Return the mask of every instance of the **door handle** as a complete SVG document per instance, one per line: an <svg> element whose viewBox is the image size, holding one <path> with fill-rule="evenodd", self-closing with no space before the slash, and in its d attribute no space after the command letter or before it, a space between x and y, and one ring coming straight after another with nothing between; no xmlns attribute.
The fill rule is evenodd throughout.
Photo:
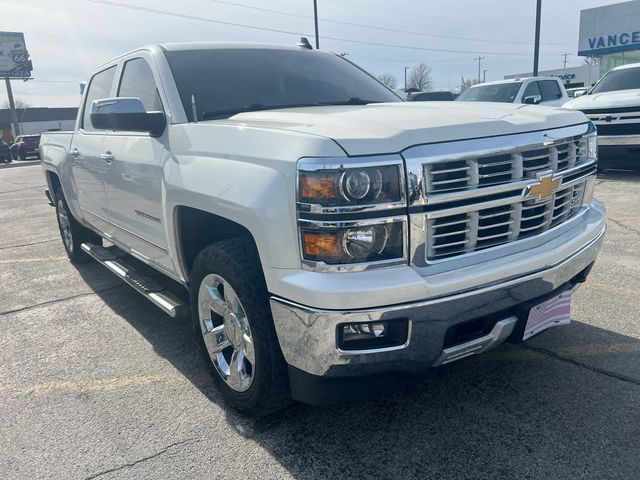
<svg viewBox="0 0 640 480"><path fill-rule="evenodd" d="M110 152L106 152L99 155L99 158L109 165L113 162L114 158L113 154Z"/></svg>
<svg viewBox="0 0 640 480"><path fill-rule="evenodd" d="M80 155L80 153L78 149L74 147L71 151L70 153L71 155L74 159L78 159Z"/></svg>

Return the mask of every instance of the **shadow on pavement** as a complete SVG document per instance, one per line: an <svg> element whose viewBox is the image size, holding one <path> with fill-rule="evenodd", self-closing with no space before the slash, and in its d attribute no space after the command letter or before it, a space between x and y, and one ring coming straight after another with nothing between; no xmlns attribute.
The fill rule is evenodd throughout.
<svg viewBox="0 0 640 480"><path fill-rule="evenodd" d="M640 478L640 381L614 372L621 365L640 365L640 340L574 321L570 326L540 334L534 343L538 345L553 345L554 352L546 353L530 346L504 345L494 352L443 367L428 381L383 397L327 407L311 407L298 404L264 419L248 419L226 408L226 420L237 432L267 451L297 479L375 478ZM212 386L188 320L172 320L128 287L97 293L111 309L131 324L154 348L213 402L221 403L222 399ZM78 268L89 285L95 281L90 264ZM600 368L603 353L616 358L613 367ZM218 419L204 417L201 428L213 430ZM584 349L571 350L576 343Z"/></svg>

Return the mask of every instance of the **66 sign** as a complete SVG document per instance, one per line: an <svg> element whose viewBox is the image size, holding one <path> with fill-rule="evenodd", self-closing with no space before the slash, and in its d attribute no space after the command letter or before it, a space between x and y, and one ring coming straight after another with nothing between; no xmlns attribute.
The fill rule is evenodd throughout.
<svg viewBox="0 0 640 480"><path fill-rule="evenodd" d="M26 46L23 33L19 32L0 32L0 77L19 78L28 78L31 76L32 64Z"/></svg>

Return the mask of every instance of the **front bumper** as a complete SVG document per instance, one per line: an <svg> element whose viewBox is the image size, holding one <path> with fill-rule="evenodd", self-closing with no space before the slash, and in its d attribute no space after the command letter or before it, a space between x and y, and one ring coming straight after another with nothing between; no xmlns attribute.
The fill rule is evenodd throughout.
<svg viewBox="0 0 640 480"><path fill-rule="evenodd" d="M389 371L417 373L437 364L443 354L447 332L458 325L484 318L493 319L495 326L502 320L522 316L521 309L536 299L542 300L556 290L570 287L583 281L602 247L605 225L604 207L592 208L591 215L598 215L598 220L590 225L596 230L575 239L581 246L558 260L551 250L547 251L546 262L542 268L498 281L455 293L425 300L367 309L334 310L308 307L276 296L271 298L271 308L280 345L287 363L300 371L317 376L336 377L366 375ZM405 345L379 350L360 352L345 352L338 349L336 335L338 325L346 323L401 320L408 319L410 325L408 340ZM496 341L491 341L490 349L507 337L503 335ZM513 272L514 265L504 271Z"/></svg>
<svg viewBox="0 0 640 480"><path fill-rule="evenodd" d="M640 135L611 135L609 136L603 135L598 137L598 146L640 146Z"/></svg>

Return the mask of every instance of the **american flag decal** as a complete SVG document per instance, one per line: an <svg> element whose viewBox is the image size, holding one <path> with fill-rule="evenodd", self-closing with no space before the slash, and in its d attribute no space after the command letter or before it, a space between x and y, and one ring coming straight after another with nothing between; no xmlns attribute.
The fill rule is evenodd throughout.
<svg viewBox="0 0 640 480"><path fill-rule="evenodd" d="M570 324L571 301L574 289L565 291L559 295L531 308L524 332L523 340L527 340L533 336L551 327Z"/></svg>

